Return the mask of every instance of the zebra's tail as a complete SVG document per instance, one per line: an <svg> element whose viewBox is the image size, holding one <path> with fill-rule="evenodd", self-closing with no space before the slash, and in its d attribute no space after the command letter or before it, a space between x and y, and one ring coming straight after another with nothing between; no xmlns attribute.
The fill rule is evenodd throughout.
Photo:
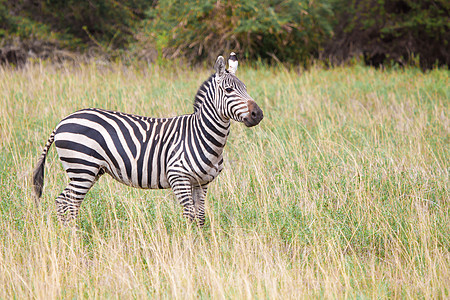
<svg viewBox="0 0 450 300"><path fill-rule="evenodd" d="M50 147L54 141L54 138L56 131L55 129L51 134L47 142L39 159L36 167L33 172L33 180L32 178L33 185L33 189L36 205L40 204L39 203L39 198L41 197L42 193L44 177L44 167L47 154Z"/></svg>

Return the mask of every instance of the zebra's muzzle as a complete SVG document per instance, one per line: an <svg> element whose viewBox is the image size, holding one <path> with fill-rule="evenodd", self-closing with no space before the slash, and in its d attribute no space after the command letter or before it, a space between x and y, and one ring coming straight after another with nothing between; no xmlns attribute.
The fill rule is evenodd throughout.
<svg viewBox="0 0 450 300"><path fill-rule="evenodd" d="M251 101L248 101L248 106L249 114L245 117L243 121L246 126L248 127L252 127L259 124L260 122L263 118L263 112L257 104L253 100L249 100Z"/></svg>

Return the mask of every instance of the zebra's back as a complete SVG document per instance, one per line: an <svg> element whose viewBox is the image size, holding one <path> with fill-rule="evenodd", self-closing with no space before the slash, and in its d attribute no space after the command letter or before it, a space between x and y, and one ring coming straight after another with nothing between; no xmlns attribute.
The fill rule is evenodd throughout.
<svg viewBox="0 0 450 300"><path fill-rule="evenodd" d="M184 116L172 118L149 118L112 111L97 109L84 109L71 114L60 122L56 129L55 144L62 163L70 178L81 182L94 180L101 172L106 172L121 182L131 186L143 188L169 188L166 170L168 159L172 155L176 153L176 145L175 140L182 131Z"/></svg>

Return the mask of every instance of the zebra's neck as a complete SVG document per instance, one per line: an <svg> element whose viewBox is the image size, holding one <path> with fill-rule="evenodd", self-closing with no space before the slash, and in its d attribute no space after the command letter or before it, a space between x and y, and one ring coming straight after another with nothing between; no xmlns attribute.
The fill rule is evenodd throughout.
<svg viewBox="0 0 450 300"><path fill-rule="evenodd" d="M204 153L210 162L211 166L217 166L222 164L223 158L222 159L223 152L230 130L230 120L225 121L219 118L215 110L212 106L212 103L207 102L202 105L197 112L193 114L194 122L196 128L193 132L194 137L205 151Z"/></svg>

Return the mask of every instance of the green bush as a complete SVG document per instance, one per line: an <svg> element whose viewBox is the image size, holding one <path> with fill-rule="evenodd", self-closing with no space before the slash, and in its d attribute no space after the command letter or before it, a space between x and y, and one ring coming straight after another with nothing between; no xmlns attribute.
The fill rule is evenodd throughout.
<svg viewBox="0 0 450 300"><path fill-rule="evenodd" d="M249 59L272 59L287 62L307 62L311 56L316 56L321 50L323 41L332 34L332 25L329 20L332 13L332 2L327 0L311 1L302 0L298 1L291 0L281 1L265 0L211 1L183 1L176 0L172 1L162 1L154 8L148 10L148 19L141 24L142 41L146 42L150 40L156 46L160 56L168 58L185 57L192 61L197 62L207 59L209 60L224 52L234 51Z"/></svg>

